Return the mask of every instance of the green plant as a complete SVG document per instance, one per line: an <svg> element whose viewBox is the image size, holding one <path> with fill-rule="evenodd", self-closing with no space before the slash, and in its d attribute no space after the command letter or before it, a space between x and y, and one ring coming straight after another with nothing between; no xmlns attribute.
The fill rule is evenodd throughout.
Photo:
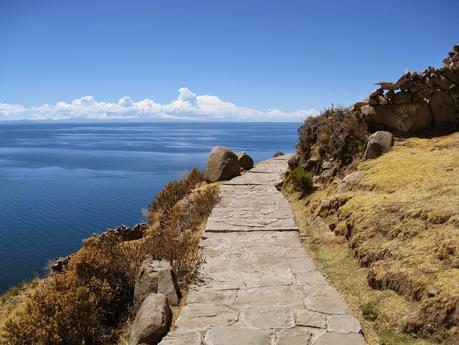
<svg viewBox="0 0 459 345"><path fill-rule="evenodd" d="M309 193L313 190L313 186L312 177L310 173L306 171L303 167L298 167L294 169L290 175L290 180L291 180L294 187L295 191L300 192L302 197Z"/></svg>
<svg viewBox="0 0 459 345"><path fill-rule="evenodd" d="M376 305L377 307L377 303L375 301L371 301L364 304L360 305L360 309L364 318L367 320L374 321L377 319L378 315Z"/></svg>

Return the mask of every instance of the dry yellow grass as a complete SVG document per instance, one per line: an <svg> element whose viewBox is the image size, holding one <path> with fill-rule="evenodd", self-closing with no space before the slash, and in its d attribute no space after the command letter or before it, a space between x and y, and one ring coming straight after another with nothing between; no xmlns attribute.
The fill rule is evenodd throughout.
<svg viewBox="0 0 459 345"><path fill-rule="evenodd" d="M335 186L331 185L301 201L293 200L296 215L308 237L308 247L322 269L343 294L350 305L361 316L366 303L370 308L376 308L376 321L363 321L366 334L371 344L422 344L422 341L400 333L400 329L438 342L455 343L458 339L459 267L459 133L448 136L430 139L413 138L397 142L392 150L377 159L361 162L358 169L365 174L358 186L348 193L337 195ZM326 222L335 221L337 225L335 232L308 225L311 212L322 198L333 199L348 199L346 203L328 216ZM380 290L370 289L369 284Z"/></svg>

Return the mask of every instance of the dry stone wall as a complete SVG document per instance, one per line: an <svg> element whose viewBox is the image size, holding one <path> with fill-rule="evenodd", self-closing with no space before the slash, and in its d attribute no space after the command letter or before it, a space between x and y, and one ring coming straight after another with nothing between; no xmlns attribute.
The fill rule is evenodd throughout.
<svg viewBox="0 0 459 345"><path fill-rule="evenodd" d="M360 111L368 124L371 131L384 130L389 130L402 135L426 133L442 133L456 131L459 127L459 43L454 48L444 60L444 66L440 68L429 67L421 73L413 72L405 72L396 82L378 82L374 84L380 87L372 92L366 100L356 103L351 109L355 111Z"/></svg>

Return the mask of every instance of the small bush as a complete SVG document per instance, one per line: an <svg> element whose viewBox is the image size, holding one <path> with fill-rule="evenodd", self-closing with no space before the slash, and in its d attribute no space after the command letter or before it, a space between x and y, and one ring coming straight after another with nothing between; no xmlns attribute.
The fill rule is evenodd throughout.
<svg viewBox="0 0 459 345"><path fill-rule="evenodd" d="M305 171L303 167L297 167L292 171L290 175L290 179L292 183L294 188L296 191L301 193L302 197L307 194L311 192L313 189L312 177L310 173L306 171Z"/></svg>
<svg viewBox="0 0 459 345"><path fill-rule="evenodd" d="M376 306L377 306L376 302L374 301L370 301L370 302L363 304L360 307L360 309L364 318L367 320L374 321L377 319L378 315Z"/></svg>
<svg viewBox="0 0 459 345"><path fill-rule="evenodd" d="M195 186L205 180L204 173L197 168L193 168L182 180L172 181L165 185L162 191L158 193L149 208L149 222L151 223L157 221L158 215L171 208L180 200L184 198Z"/></svg>
<svg viewBox="0 0 459 345"><path fill-rule="evenodd" d="M303 125L298 129L299 140L297 146L297 154L300 160L300 164L304 165L306 161L312 158L318 160L333 159L341 163L341 165L347 165L351 163L355 157L362 153L365 147L366 134L368 134L367 125L360 115L345 108L338 107L324 110L319 116L306 119Z"/></svg>

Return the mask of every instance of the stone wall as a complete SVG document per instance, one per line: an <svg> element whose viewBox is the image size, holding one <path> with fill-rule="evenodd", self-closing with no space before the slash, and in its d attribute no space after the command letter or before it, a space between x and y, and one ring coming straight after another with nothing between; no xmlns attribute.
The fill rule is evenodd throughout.
<svg viewBox="0 0 459 345"><path fill-rule="evenodd" d="M374 83L380 87L372 92L366 100L355 103L351 110L361 112L371 131L388 130L401 135L440 133L452 132L459 129L459 44L454 46L454 50L443 60L444 66L440 68L429 67L421 73L413 72L405 72L396 82L380 82Z"/></svg>

